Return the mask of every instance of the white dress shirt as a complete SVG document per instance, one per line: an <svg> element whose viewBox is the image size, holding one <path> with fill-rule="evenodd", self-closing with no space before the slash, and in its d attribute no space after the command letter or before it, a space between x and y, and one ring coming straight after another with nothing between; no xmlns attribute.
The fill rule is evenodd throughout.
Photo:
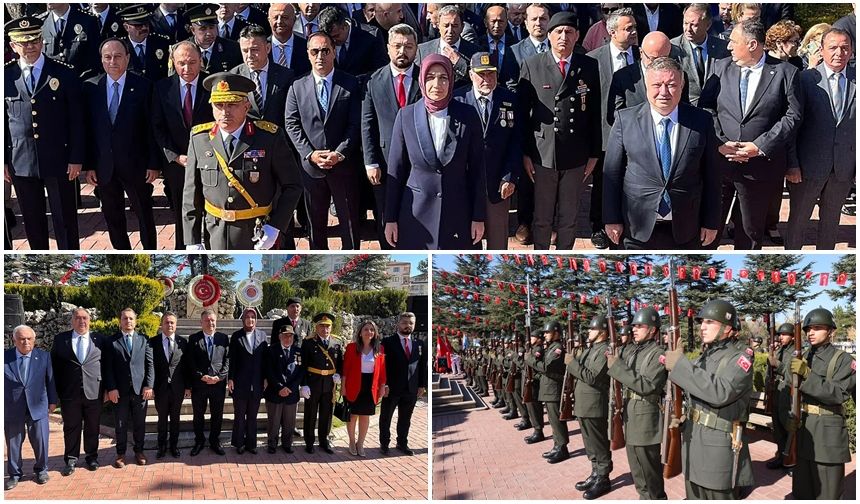
<svg viewBox="0 0 860 504"><path fill-rule="evenodd" d="M224 28L225 24L228 28L228 33L232 33L234 24L235 24L235 16L226 22L219 21L218 26L218 36L222 35Z"/></svg>
<svg viewBox="0 0 860 504"><path fill-rule="evenodd" d="M751 104L761 79L763 68L767 53L764 53L756 65L752 67L741 67L741 79L745 69L749 68L751 72L749 77L746 100L743 110L747 113L749 112L749 108Z"/></svg>
<svg viewBox="0 0 860 504"><path fill-rule="evenodd" d="M545 38L542 42L529 35L528 39L534 47L537 54L541 53L540 48L542 46L544 46L544 52L549 48L549 44L548 39Z"/></svg>
<svg viewBox="0 0 860 504"><path fill-rule="evenodd" d="M633 64L635 60L633 56L632 46L627 48L627 50L623 51L610 42L609 45L612 62L613 73L617 71L622 68L620 58L619 60L619 55L623 52L627 54L627 65Z"/></svg>
<svg viewBox="0 0 860 504"><path fill-rule="evenodd" d="M91 342L91 336L89 332L83 335L79 334L72 330L72 349L75 354L80 361L81 356L77 354L78 348L78 343L79 339L83 336L84 340L82 344L82 348L84 351L85 355L89 355L89 353Z"/></svg>
<svg viewBox="0 0 860 504"><path fill-rule="evenodd" d="M677 157L677 148L679 135L678 120L678 106L667 116L663 116L652 107L650 111L654 127L654 136L655 148L659 158L661 135L661 128L660 124L664 117L668 117L670 121L668 125L669 131L670 146L673 160ZM665 216L656 215L658 220L672 220L672 213L671 211Z"/></svg>
<svg viewBox="0 0 860 504"><path fill-rule="evenodd" d="M428 113L428 122L430 131L437 157L440 157L447 137L448 126L450 119L447 108L446 108L435 113Z"/></svg>
<svg viewBox="0 0 860 504"><path fill-rule="evenodd" d="M71 4L68 9L66 11L62 16L58 16L55 11L52 13L52 17L54 26L56 26L57 23L59 19L63 19L64 21L64 30L69 27L68 26L68 18L69 14L71 11Z"/></svg>
<svg viewBox="0 0 860 504"><path fill-rule="evenodd" d="M459 52L459 45L461 44L462 38L459 38L455 44L449 46L444 40L440 39L439 40L439 54L444 54L443 48L447 46L451 47L454 51Z"/></svg>
<svg viewBox="0 0 860 504"><path fill-rule="evenodd" d="M118 90L119 94L119 103L121 104L127 73L128 72L124 72L120 78L116 81L113 80L110 76L106 74L106 102L109 111L112 96L114 92L113 87L114 82L119 82L119 86Z"/></svg>
<svg viewBox="0 0 860 504"><path fill-rule="evenodd" d="M132 50L134 54L134 55L138 55L139 50L137 46L143 46L143 50L144 56L145 57L147 53L147 45L146 43L148 39L148 37L141 42L134 42L129 39L129 40L132 45Z"/></svg>

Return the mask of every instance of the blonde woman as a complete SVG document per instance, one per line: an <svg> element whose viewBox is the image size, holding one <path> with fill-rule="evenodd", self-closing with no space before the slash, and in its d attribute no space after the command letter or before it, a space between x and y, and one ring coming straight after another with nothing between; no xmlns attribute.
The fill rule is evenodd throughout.
<svg viewBox="0 0 860 504"><path fill-rule="evenodd" d="M804 62L804 69L814 68L822 61L821 52L821 36L832 27L827 23L819 23L811 27L806 33L797 52Z"/></svg>
<svg viewBox="0 0 860 504"><path fill-rule="evenodd" d="M380 343L381 337L377 326L373 321L367 320L361 323L352 342L347 345L344 355L342 386L343 395L350 408L350 417L347 427L349 439L349 454L366 457L363 447L369 425L370 417L375 414L377 405L382 398L386 382L385 355ZM358 436L356 440L355 429L356 422L358 426Z"/></svg>

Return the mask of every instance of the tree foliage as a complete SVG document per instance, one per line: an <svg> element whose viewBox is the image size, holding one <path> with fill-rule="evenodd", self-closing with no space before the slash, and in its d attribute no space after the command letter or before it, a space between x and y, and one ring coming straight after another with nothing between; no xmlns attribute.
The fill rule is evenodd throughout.
<svg viewBox="0 0 860 504"><path fill-rule="evenodd" d="M379 289L385 287L387 283L387 274L386 269L390 259L390 255L371 255L364 260L356 261L354 267L348 271L344 268L341 275L337 281L348 286L352 289L359 290L368 290Z"/></svg>

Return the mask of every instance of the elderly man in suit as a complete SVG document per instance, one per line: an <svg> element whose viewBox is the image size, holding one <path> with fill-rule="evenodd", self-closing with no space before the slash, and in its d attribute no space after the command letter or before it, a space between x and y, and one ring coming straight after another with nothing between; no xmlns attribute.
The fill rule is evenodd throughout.
<svg viewBox="0 0 860 504"><path fill-rule="evenodd" d="M683 14L683 30L682 34L672 39L672 44L680 50L677 51L683 69L688 78L690 101L692 105L697 106L703 87L714 71L716 61L731 55L727 47L728 41L709 35L712 19L709 5L702 3L693 3L686 7Z"/></svg>
<svg viewBox="0 0 860 504"><path fill-rule="evenodd" d="M700 106L710 111L714 117L715 129L719 142L719 152L722 156L724 179L722 211L725 217L729 214L735 192L742 222L735 225L735 248L739 250L757 250L761 248L765 231L766 217L769 204L781 189L788 165L788 147L793 140L802 119L802 107L800 101L799 73L794 66L767 56L764 45L765 37L764 25L757 21L741 21L733 28L729 45L732 56L718 61L713 75L708 79L700 99Z"/></svg>
<svg viewBox="0 0 860 504"><path fill-rule="evenodd" d="M189 19L192 35L191 40L200 48L203 66L203 70L210 74L229 70L242 63L242 57L238 42L219 36L217 17L215 12L219 7L215 4L200 4L188 10L187 15Z"/></svg>
<svg viewBox="0 0 860 504"><path fill-rule="evenodd" d="M161 333L149 341L153 353L154 373L154 400L158 416L157 433L157 459L164 458L168 448L168 440L171 455L175 458L179 458L181 454L178 445L181 409L183 400L191 397L191 381L187 339L177 334L177 316L172 312L165 312L161 319Z"/></svg>
<svg viewBox="0 0 860 504"><path fill-rule="evenodd" d="M85 166L87 182L98 188L102 203L102 214L107 225L112 247L119 250L131 250L125 210L125 195L129 198L130 206L138 218L141 243L144 249L153 250L158 247L152 204L152 182L158 177L160 162L150 123L150 112L152 85L147 79L128 70L130 58L128 46L118 39L110 39L102 43L100 50L105 74L85 81L83 91L90 145Z"/></svg>
<svg viewBox="0 0 860 504"><path fill-rule="evenodd" d="M72 330L55 335L51 357L63 421L65 466L61 471L62 476L69 476L74 472L77 460L80 455L82 432L83 434L85 459L88 470L95 471L99 466L98 459L99 427L104 389L101 382L109 368L107 348L109 344L102 335L90 332L90 315L85 309L77 308L71 312Z"/></svg>
<svg viewBox="0 0 860 504"><path fill-rule="evenodd" d="M206 309L201 314L201 330L189 337L190 374L192 383L192 393L193 423L195 435L195 444L190 453L192 457L198 455L204 447L207 440L204 430L207 402L210 409L210 430L208 440L211 450L219 455L226 455L219 440L223 421L223 411L226 394L226 382L229 370L229 339L227 335L216 331L217 317L214 311Z"/></svg>
<svg viewBox="0 0 860 504"><path fill-rule="evenodd" d="M517 42L508 28L508 11L504 5L490 5L486 10L484 17L484 25L486 29L486 35L478 40L483 51L490 53L491 62L496 69L498 82L503 86L513 91L515 90L519 75L519 65L516 58L511 49Z"/></svg>
<svg viewBox="0 0 860 504"><path fill-rule="evenodd" d="M7 446L7 480L4 485L5 491L14 488L23 476L23 466L22 451L24 439L28 437L35 456L34 471L38 485L45 484L49 478L47 470L48 458L49 424L48 415L57 408L57 396L50 354L40 349L35 348L36 335L33 329L23 324L14 328L12 334L14 348L7 349L4 356L4 430Z"/></svg>
<svg viewBox="0 0 860 504"><path fill-rule="evenodd" d="M293 32L296 21L296 14L295 7L288 3L274 3L269 7L268 20L272 34L269 40L273 46L269 56L273 62L290 69L294 72L295 77L300 77L310 71L310 62L307 57L307 50L306 39Z"/></svg>
<svg viewBox="0 0 860 504"><path fill-rule="evenodd" d="M389 30L387 47L390 64L374 72L368 80L362 105L361 132L365 170L373 191L376 206L374 212L378 236L382 249L392 248L385 238L384 233L385 182L393 127L398 111L407 105L416 102L421 96L420 87L418 83L420 68L415 64L418 36L414 29L406 24L399 24Z"/></svg>
<svg viewBox="0 0 860 504"><path fill-rule="evenodd" d="M357 185L360 137L361 91L357 79L342 71L334 68L335 45L329 34L316 32L307 40L309 57L313 68L310 74L296 81L290 88L287 99L285 125L287 133L300 156L306 201L311 225L310 233L311 249L328 250L328 215L330 203L333 199L339 223L342 249L360 249L359 202L355 189Z"/></svg>
<svg viewBox="0 0 860 504"><path fill-rule="evenodd" d="M125 454L127 447L128 420L130 416L133 432L133 449L137 465L145 465L147 460L144 454L145 422L147 401L153 398L154 374L153 351L148 342L148 337L136 331L137 315L131 308L126 308L119 313L121 331L114 336L105 353L109 363L104 379L108 400L115 404L116 456L114 467L119 468L125 467Z"/></svg>
<svg viewBox="0 0 860 504"><path fill-rule="evenodd" d="M535 250L549 250L553 223L557 222L557 250L569 250L574 246L579 199L587 179L594 170L601 152L601 88L597 62L591 58L574 53L574 47L579 37L576 16L569 12L560 12L552 16L549 26L550 51L528 59L522 65L518 90L527 123L524 146L524 160L525 172L535 183L535 209L533 230Z"/></svg>
<svg viewBox="0 0 860 504"><path fill-rule="evenodd" d="M175 71L174 75L161 80L155 84L152 99L152 118L151 123L154 140L160 151L160 167L169 191L170 202L175 224L175 250L185 250L183 227L182 201L188 148L191 129L195 125L213 121L212 109L209 105L209 93L202 84L207 75L202 72L202 62L200 50L194 43L184 40L173 46L170 57Z"/></svg>
<svg viewBox="0 0 860 504"><path fill-rule="evenodd" d="M424 395L427 385L427 367L428 359L425 341L412 337L416 320L415 313L403 312L398 316L397 333L382 339L381 344L386 355L386 374L387 380L381 403L379 426L380 434L380 450L387 455L391 438L390 429L394 411L397 408L398 416L396 431L396 449L406 455L413 455L413 451L408 445L408 437L412 414L418 398Z"/></svg>
<svg viewBox="0 0 860 504"><path fill-rule="evenodd" d="M480 50L479 46L462 38L463 28L462 15L457 5L450 4L438 10L438 26L440 35L438 39L434 39L419 45L418 50L418 63L430 54L441 54L449 58L454 68L455 82L455 87L464 86L469 84L468 68L469 60L473 54Z"/></svg>
<svg viewBox="0 0 860 504"><path fill-rule="evenodd" d="M329 34L335 44L335 64L336 68L356 77L362 85L371 73L387 64L385 48L381 39L367 31L353 25L344 11L338 7L330 6L323 9L318 16L320 29Z"/></svg>
<svg viewBox="0 0 860 504"><path fill-rule="evenodd" d="M228 375L227 388L233 399L235 417L231 443L239 455L246 451L256 455L257 417L264 390L264 361L268 346L266 332L256 327L257 315L255 308L245 308L241 318L244 326L232 334L230 342L230 365Z"/></svg>
<svg viewBox="0 0 860 504"><path fill-rule="evenodd" d="M258 25L249 25L242 30L239 39L239 43L244 63L232 69L232 72L251 79L257 87L252 94L251 107L249 114L250 118L268 121L284 128L284 112L287 93L297 74L292 70L270 61L271 45L264 30Z"/></svg>
<svg viewBox="0 0 860 504"><path fill-rule="evenodd" d="M616 244L623 242L626 249L695 249L715 241L720 215L720 175L716 155L717 143L710 114L681 102L684 75L678 62L668 57L656 58L648 68L645 75L648 103L619 111L610 134L604 169L604 215L607 235Z"/></svg>
<svg viewBox="0 0 860 504"><path fill-rule="evenodd" d="M790 149L789 168L786 176L790 194L790 211L785 248L798 251L803 245L803 231L807 226L815 203L819 205L819 221L816 245L818 249L832 250L835 246L841 208L850 191L856 176L856 127L855 123L856 93L856 68L849 64L853 51L850 33L835 27L822 35L822 61L817 67L802 71L800 78L803 121L798 131L795 149Z"/></svg>
<svg viewBox="0 0 860 504"><path fill-rule="evenodd" d="M457 100L467 104L475 109L481 119L482 127L486 208L485 233L488 250L504 250L508 248L508 240L510 199L516 189L522 169L522 132L520 112L516 96L507 89L499 86L499 72L493 64L492 54L485 52L479 52L472 57L470 75L473 85L470 89L458 91L455 96Z"/></svg>
<svg viewBox="0 0 860 504"><path fill-rule="evenodd" d="M265 393L267 417L267 453L275 454L280 436L282 449L287 453L293 453L292 443L296 422L296 416L299 399L299 388L304 377L305 369L301 364L300 347L294 343L296 335L292 325L281 326L277 341L270 344L264 361L264 371L267 383Z"/></svg>
<svg viewBox="0 0 860 504"><path fill-rule="evenodd" d="M290 325L293 329L295 333L294 345L301 346L303 339L310 337L313 333L313 327L310 320L301 318L302 307L302 302L301 298L295 297L287 299L287 316L274 321L272 327L272 334L277 335L281 333L281 328L285 325Z"/></svg>

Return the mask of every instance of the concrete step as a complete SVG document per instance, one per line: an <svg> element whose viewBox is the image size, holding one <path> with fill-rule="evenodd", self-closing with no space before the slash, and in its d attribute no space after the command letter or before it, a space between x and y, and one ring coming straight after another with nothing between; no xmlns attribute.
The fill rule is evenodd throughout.
<svg viewBox="0 0 860 504"><path fill-rule="evenodd" d="M467 411L488 408L486 404L470 387L466 386L464 382L458 379L452 379L448 377L439 377L439 388L435 389L432 396L433 406L433 414L444 414L459 411Z"/></svg>

